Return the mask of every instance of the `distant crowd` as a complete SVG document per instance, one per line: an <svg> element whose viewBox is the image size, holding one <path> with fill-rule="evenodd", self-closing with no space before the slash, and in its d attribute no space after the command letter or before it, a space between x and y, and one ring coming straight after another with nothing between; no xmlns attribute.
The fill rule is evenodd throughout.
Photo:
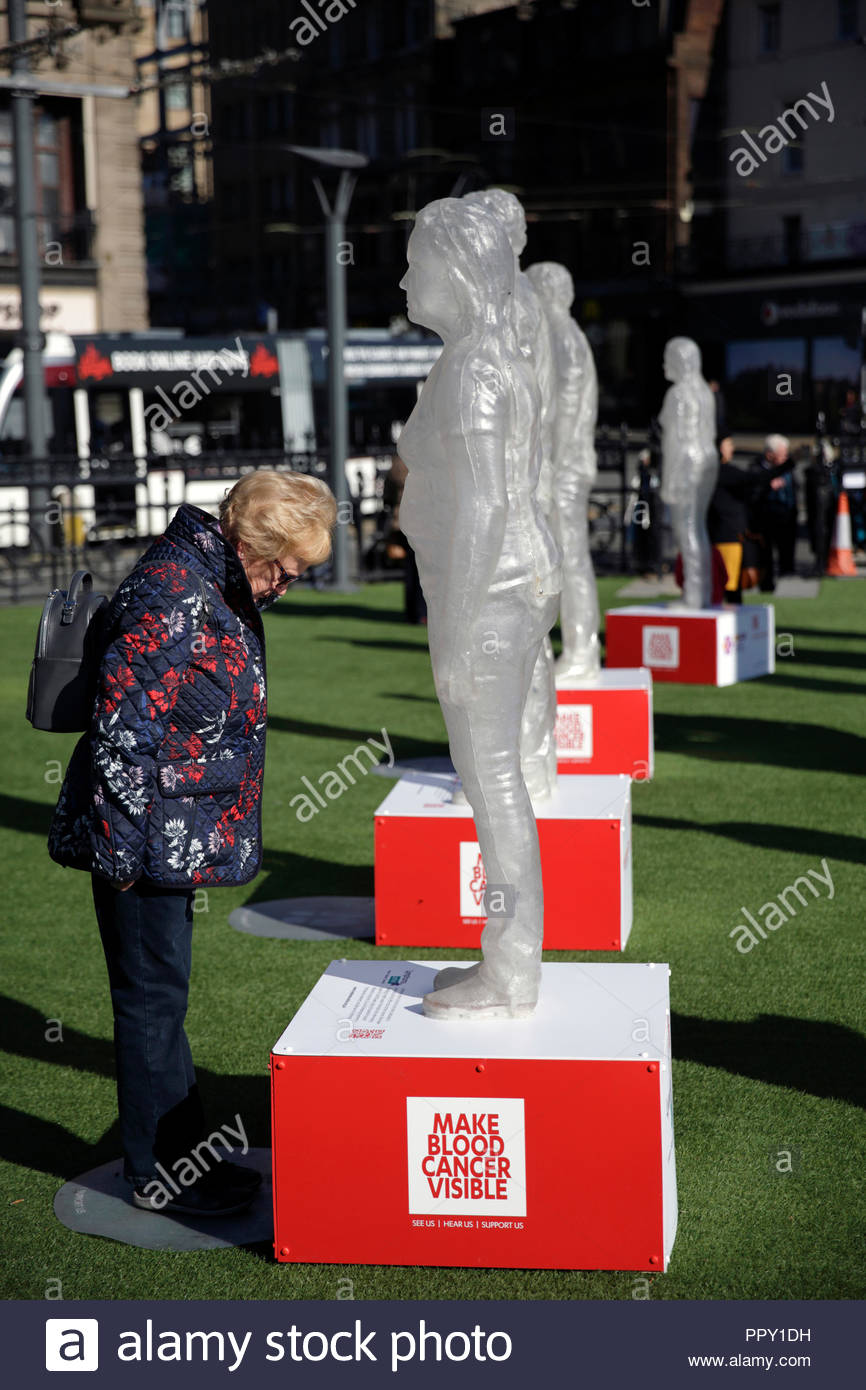
<svg viewBox="0 0 866 1390"><path fill-rule="evenodd" d="M843 477L850 510L855 557L866 559L866 523L864 462L861 456L861 409L857 393L851 389L838 421L839 451L824 442L794 452L787 436L773 432L765 438L763 450L744 467L734 462L735 441L720 429L718 442L720 461L718 482L708 512L708 531L717 553L715 582L716 600L740 604L743 592L756 588L765 593L773 593L778 579L794 574L800 511L800 486L804 484L807 533L812 556L811 573L821 576L826 572ZM633 535L636 568L647 576L660 574L664 566L663 509L658 493L658 471L651 450L642 452L634 485L638 504ZM724 428L724 404L719 392L718 424ZM805 458L806 465L798 479L797 466Z"/></svg>

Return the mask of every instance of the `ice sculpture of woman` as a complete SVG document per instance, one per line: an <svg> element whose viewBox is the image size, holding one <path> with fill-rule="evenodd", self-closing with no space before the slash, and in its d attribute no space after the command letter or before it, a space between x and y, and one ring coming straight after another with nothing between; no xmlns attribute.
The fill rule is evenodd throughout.
<svg viewBox="0 0 866 1390"><path fill-rule="evenodd" d="M671 525L682 557L683 569L683 602L690 608L698 609L710 606L712 591L712 558L706 523L707 512L717 479L719 462L715 444L715 404L713 394L701 373L701 354L696 342L686 337L675 337L667 342L664 353L664 375L672 384L666 393L660 416L662 431L662 454L661 499L670 507Z"/></svg>
<svg viewBox="0 0 866 1390"><path fill-rule="evenodd" d="M408 270L402 281L411 321L437 331L445 343L400 437L400 454L408 469L400 519L415 552L428 609L428 632L434 680L449 737L451 755L473 811L487 882L481 963L437 980L437 990L424 999L424 1013L439 1019L525 1017L537 1004L543 929L543 895L537 829L520 762L521 719L539 650L558 609L560 581L558 549L536 498L540 465L538 385L517 343L514 306L514 256L502 225L482 208L447 197L431 203L419 212L408 246Z"/></svg>
<svg viewBox="0 0 866 1390"><path fill-rule="evenodd" d="M554 435L558 396L552 334L543 306L530 279L520 268L519 260L527 241L525 213L521 203L514 195L502 189L493 188L464 195L463 201L482 208L498 219L506 232L514 254L516 326L519 347L535 372L541 399L540 435L542 458L538 489L539 504L551 528L554 507L553 476ZM555 738L556 700L553 651L549 636L545 636L531 683L523 716L521 736L521 757L526 786L534 802L550 796L556 786L557 762Z"/></svg>
<svg viewBox="0 0 866 1390"><path fill-rule="evenodd" d="M551 329L557 398L553 445L554 530L562 552L563 587L560 618L563 649L555 667L556 678L591 679L599 674L601 664L598 635L599 611L596 582L590 553L587 508L590 490L597 474L595 435L598 400L597 376L592 352L587 339L569 312L574 298L573 279L564 265L543 261L528 268L526 274L537 293Z"/></svg>

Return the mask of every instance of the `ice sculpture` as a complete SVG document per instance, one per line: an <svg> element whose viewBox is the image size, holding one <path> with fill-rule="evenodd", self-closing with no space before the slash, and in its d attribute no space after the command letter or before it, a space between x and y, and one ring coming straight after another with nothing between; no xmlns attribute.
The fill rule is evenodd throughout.
<svg viewBox="0 0 866 1390"><path fill-rule="evenodd" d="M541 645L554 620L560 598L559 552L538 500L540 397L535 374L520 349L514 304L515 258L503 226L487 210L465 200L446 198L430 203L419 212L408 246L408 270L401 283L411 321L437 331L445 345L400 436L400 454L408 470L401 510L401 523L415 551L428 611L428 633L434 680L449 737L451 755L472 809L487 880L481 962L456 974L424 999L424 1011L430 1018L513 1018L531 1015L537 1001L543 929L543 895L537 827L519 759L521 719Z"/></svg>
<svg viewBox="0 0 866 1390"><path fill-rule="evenodd" d="M520 268L519 261L527 240L524 208L516 197L502 189L494 188L465 195L463 201L482 208L498 219L505 230L514 253L516 324L519 347L535 372L541 396L541 417L540 438L542 455L538 489L539 504L552 529L554 436L557 406L557 387L553 343L550 326L542 304L530 279ZM533 801L549 797L556 785L556 750L555 737L556 699L553 651L549 636L545 636L531 683L523 716L521 738L521 759L527 788Z"/></svg>
<svg viewBox="0 0 866 1390"><path fill-rule="evenodd" d="M672 384L666 393L659 419L662 427L662 453L661 500L669 505L672 529L682 557L683 571L683 601L688 608L698 609L710 606L712 591L712 557L706 522L709 503L716 485L719 463L715 442L715 403L713 393L701 373L701 355L697 344L687 337L674 337L667 342L664 352L664 375Z"/></svg>
<svg viewBox="0 0 866 1390"><path fill-rule="evenodd" d="M557 399L553 439L554 532L561 548L563 585L560 616L563 650L555 665L556 678L590 679L598 675L601 666L598 634L599 614L597 590L590 552L587 510L590 491L597 474L595 435L598 400L597 376L591 347L570 312L574 296L573 279L564 265L542 261L529 267L526 273L536 291L551 329Z"/></svg>

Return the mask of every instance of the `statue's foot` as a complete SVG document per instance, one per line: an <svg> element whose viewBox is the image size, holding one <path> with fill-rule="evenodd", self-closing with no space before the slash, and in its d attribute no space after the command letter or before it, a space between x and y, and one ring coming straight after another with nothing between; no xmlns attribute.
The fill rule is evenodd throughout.
<svg viewBox="0 0 866 1390"><path fill-rule="evenodd" d="M462 783L458 781L455 784L451 799L451 804L456 805L468 805L468 799L463 789Z"/></svg>
<svg viewBox="0 0 866 1390"><path fill-rule="evenodd" d="M476 962L467 966L457 966L447 967L441 970L435 975L433 988L435 992L466 979L471 978L477 974L480 967L481 962Z"/></svg>
<svg viewBox="0 0 866 1390"><path fill-rule="evenodd" d="M519 1019L531 1017L535 1009L537 1000L537 990L532 986L527 996L518 998L495 986L490 985L481 974L463 971L464 978L456 983L434 991L424 997L422 1006L425 1017L442 1020L478 1020Z"/></svg>
<svg viewBox="0 0 866 1390"><path fill-rule="evenodd" d="M601 663L599 655L595 653L586 658L573 658L564 653L554 662L554 679L558 681L566 679L575 680L591 680L597 678L601 671Z"/></svg>

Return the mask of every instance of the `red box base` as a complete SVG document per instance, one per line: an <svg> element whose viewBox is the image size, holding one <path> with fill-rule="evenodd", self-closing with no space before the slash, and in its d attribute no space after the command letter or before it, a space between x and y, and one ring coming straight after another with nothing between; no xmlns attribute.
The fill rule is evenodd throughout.
<svg viewBox="0 0 866 1390"><path fill-rule="evenodd" d="M681 605L651 605L610 610L606 615L606 662L608 668L627 668L640 664L649 668L655 681L724 686L772 673L775 668L775 637L774 610L771 605L745 605L739 608L691 610Z"/></svg>
<svg viewBox="0 0 866 1390"><path fill-rule="evenodd" d="M666 967L544 965L548 1017L516 1024L441 1024L418 1016L418 998L431 987L436 965L369 961L333 963L271 1055L275 1232L275 1254L279 1262L663 1271L672 1244L676 1220ZM362 1005L386 1020L377 1041L353 1024L363 989ZM473 1192L452 1191L459 1154L479 1171ZM659 1043L628 1041L636 1016ZM297 1037L307 1007L317 1040L306 1044ZM621 1056L580 1055L582 1029L591 1054L620 1048ZM427 1055L446 1033L445 1053L465 1050L465 1055ZM635 972L624 989L622 972ZM549 982L551 972L571 972Z"/></svg>
<svg viewBox="0 0 866 1390"><path fill-rule="evenodd" d="M654 753L652 707L652 678L648 670L640 668L633 670L603 670L595 681L583 683L564 682L557 685L557 771L561 774L627 775L639 781L652 779L654 769Z"/></svg>
<svg viewBox="0 0 866 1390"><path fill-rule="evenodd" d="M486 883L470 807L453 811L442 788L404 779L378 809L375 822L375 863L376 945L478 948L484 923L483 894ZM630 779L622 777L561 779L554 799L538 803L537 816L545 902L544 949L622 951L632 925L631 814Z"/></svg>

